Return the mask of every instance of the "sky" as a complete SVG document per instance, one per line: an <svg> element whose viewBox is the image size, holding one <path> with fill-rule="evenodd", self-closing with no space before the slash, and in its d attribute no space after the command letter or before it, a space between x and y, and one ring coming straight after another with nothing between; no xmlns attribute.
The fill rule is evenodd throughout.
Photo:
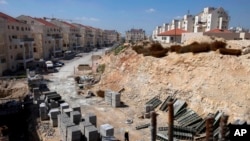
<svg viewBox="0 0 250 141"><path fill-rule="evenodd" d="M171 22L172 19L177 19L188 13L196 15L202 11L204 7L223 7L229 14L231 18L229 25L229 27L236 26L240 26L246 28L250 28L250 0L0 0L0 11L14 17L22 15L27 15L33 17L45 17L63 19L72 22L79 23L103 29L113 29L123 34L128 30L132 28L141 28L145 30L147 35L151 35L156 26Z"/></svg>

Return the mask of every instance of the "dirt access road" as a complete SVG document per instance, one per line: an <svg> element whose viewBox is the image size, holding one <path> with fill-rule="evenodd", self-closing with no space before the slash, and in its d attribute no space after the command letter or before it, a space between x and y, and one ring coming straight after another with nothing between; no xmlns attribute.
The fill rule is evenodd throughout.
<svg viewBox="0 0 250 141"><path fill-rule="evenodd" d="M52 91L56 91L62 96L62 100L63 99L73 106L77 106L84 105L87 103L88 103L88 99L85 99L84 96L80 95L77 94L76 87L74 79L74 72L76 67L80 64L89 64L91 67L92 65L91 55L102 55L104 54L106 49L101 49L97 51L96 52L84 53L79 54L80 57L77 57L73 59L68 61L64 61L65 63L64 67L58 68L58 72L49 74L45 77L51 81L48 84L48 88Z"/></svg>

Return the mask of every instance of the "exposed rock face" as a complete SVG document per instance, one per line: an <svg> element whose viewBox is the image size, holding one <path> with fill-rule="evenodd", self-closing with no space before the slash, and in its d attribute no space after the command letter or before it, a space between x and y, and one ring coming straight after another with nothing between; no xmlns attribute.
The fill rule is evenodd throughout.
<svg viewBox="0 0 250 141"><path fill-rule="evenodd" d="M204 117L209 113L214 113L218 110L221 110L230 115L229 121L233 121L237 119L245 120L250 123L250 93L250 61L247 55L237 57L235 56L222 55L216 52L201 53L197 54L187 53L184 54L168 53L168 56L161 58L156 58L148 56L139 55L129 47L116 56L112 53L103 57L100 63L105 63L106 67L102 79L98 84L100 89L111 89L117 91L124 87L126 89L122 94L122 101L136 105L144 104L148 100L157 95L159 95L163 101L169 94L176 94L177 97L186 101L190 107Z"/></svg>

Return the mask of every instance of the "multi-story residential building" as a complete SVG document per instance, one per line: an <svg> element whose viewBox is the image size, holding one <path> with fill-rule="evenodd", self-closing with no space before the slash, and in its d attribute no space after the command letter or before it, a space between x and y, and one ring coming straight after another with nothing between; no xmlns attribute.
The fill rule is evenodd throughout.
<svg viewBox="0 0 250 141"><path fill-rule="evenodd" d="M51 21L50 22L58 26L59 26L62 31L63 37L63 49L64 51L71 50L77 50L81 47L80 44L81 37L80 32L80 28L79 28L76 26L67 22L55 19L51 19Z"/></svg>
<svg viewBox="0 0 250 141"><path fill-rule="evenodd" d="M194 30L194 21L195 17L193 15L188 14L184 15L184 16L182 20L182 25L180 29L184 30L188 32L193 32Z"/></svg>
<svg viewBox="0 0 250 141"><path fill-rule="evenodd" d="M16 18L31 26L31 29L32 35L34 39L34 46L33 50L34 54L34 58L37 60L42 59L48 60L47 59L62 57L63 56L62 49L62 34L61 29L57 26L49 22L44 19L40 18L33 18L29 16L22 15Z"/></svg>
<svg viewBox="0 0 250 141"><path fill-rule="evenodd" d="M110 46L120 41L120 34L115 30L104 30L104 36L103 34L104 40L105 47L106 46Z"/></svg>
<svg viewBox="0 0 250 141"><path fill-rule="evenodd" d="M0 13L0 62L0 75L6 70L17 71L15 70L25 69L31 66L32 63L34 59L33 54L33 45L34 39L32 38L31 29L29 25L22 22L8 15L1 12Z"/></svg>
<svg viewBox="0 0 250 141"><path fill-rule="evenodd" d="M146 35L145 36L145 31L142 29L130 29L132 30L126 31L126 42L135 42L133 43L144 40Z"/></svg>
<svg viewBox="0 0 250 141"><path fill-rule="evenodd" d="M217 8L211 7L205 7L203 11L196 16L195 17L194 28L194 32L204 32L209 31L213 29L228 29L229 22L230 18L227 12L221 7Z"/></svg>

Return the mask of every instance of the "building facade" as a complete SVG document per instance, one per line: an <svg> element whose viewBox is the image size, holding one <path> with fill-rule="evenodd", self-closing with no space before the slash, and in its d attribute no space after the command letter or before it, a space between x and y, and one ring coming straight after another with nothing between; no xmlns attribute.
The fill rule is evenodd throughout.
<svg viewBox="0 0 250 141"><path fill-rule="evenodd" d="M194 32L206 32L215 29L228 29L229 22L230 18L227 12L221 7L217 8L211 7L205 7L203 11L196 16L195 17L194 28Z"/></svg>
<svg viewBox="0 0 250 141"><path fill-rule="evenodd" d="M15 71L19 70L23 70L31 66L30 64L32 63L34 59L33 46L34 39L32 37L31 26L18 20L6 14L0 12L0 34L1 32L0 39L0 61L1 59L0 68L0 74L1 74L6 70Z"/></svg>
<svg viewBox="0 0 250 141"><path fill-rule="evenodd" d="M33 18L29 16L22 15L16 18L23 22L24 22L31 26L31 29L32 35L34 39L34 46L33 50L34 54L34 58L35 60L39 60L41 59L46 60L50 59L54 57L55 58L62 57L62 33L61 29L57 26L49 22L44 19L40 18Z"/></svg>
<svg viewBox="0 0 250 141"><path fill-rule="evenodd" d="M133 29L126 31L126 42L133 42L133 43L144 40L146 36L145 33L146 32L142 29Z"/></svg>

